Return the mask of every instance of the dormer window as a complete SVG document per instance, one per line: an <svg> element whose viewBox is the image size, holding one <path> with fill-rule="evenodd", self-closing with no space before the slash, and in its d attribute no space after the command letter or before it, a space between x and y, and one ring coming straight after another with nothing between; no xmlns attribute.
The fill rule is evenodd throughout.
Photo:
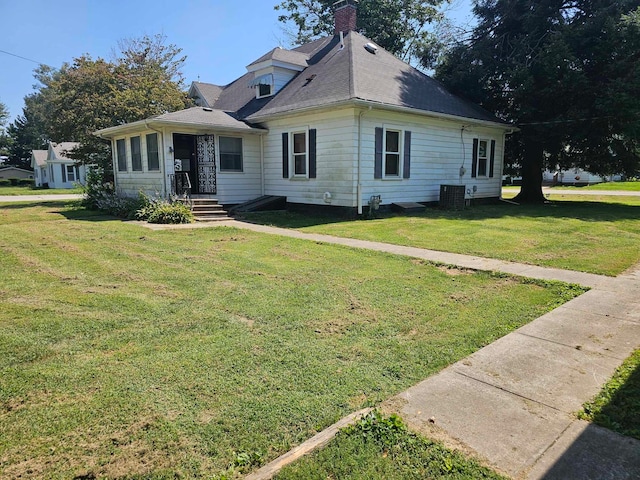
<svg viewBox="0 0 640 480"><path fill-rule="evenodd" d="M274 95L274 78L273 74L267 74L258 76L251 82L250 86L255 87L256 91L256 98L262 98Z"/></svg>
<svg viewBox="0 0 640 480"><path fill-rule="evenodd" d="M257 98L267 97L272 95L272 85L270 84L259 84L257 88L258 90L257 94Z"/></svg>

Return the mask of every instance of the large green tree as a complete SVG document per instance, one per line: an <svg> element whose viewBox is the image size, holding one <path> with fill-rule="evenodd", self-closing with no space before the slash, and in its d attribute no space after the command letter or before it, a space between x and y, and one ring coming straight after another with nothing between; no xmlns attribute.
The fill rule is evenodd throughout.
<svg viewBox="0 0 640 480"><path fill-rule="evenodd" d="M633 175L640 165L640 136L638 120L640 115L640 13L636 0L475 0L474 10L478 23L471 36L454 47L437 69L437 75L451 90L484 106L520 128L509 140L508 161L521 167L523 186L517 200L525 202L542 202L542 169L558 165L583 167L596 174L626 173Z"/></svg>
<svg viewBox="0 0 640 480"><path fill-rule="evenodd" d="M360 0L358 4L357 27L360 32L391 53L408 62L418 59L422 59L424 66L429 66L437 55L440 44L439 40L429 28L434 25L443 18L439 8L444 2L449 4L450 0ZM286 0L275 6L276 10L283 12L279 17L280 22L295 24L294 43L303 44L321 36L334 34L334 19L333 6L336 0Z"/></svg>
<svg viewBox="0 0 640 480"><path fill-rule="evenodd" d="M25 133L34 128L42 128L38 136L56 142L69 141L80 142L79 147L66 154L82 163L101 165L110 171L111 156L109 143L94 136L93 132L99 129L139 120L169 111L174 111L184 108L190 104L180 72L185 59L181 54L181 49L173 45L165 45L165 36L155 35L120 42L119 49L112 60L94 59L85 54L56 70L42 65L34 74L39 83L36 92L25 98L25 113L22 124L16 126L16 133Z"/></svg>

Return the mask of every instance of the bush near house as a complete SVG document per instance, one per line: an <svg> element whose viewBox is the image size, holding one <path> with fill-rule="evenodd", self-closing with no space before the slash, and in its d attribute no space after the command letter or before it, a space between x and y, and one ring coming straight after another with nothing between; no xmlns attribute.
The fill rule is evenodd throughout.
<svg viewBox="0 0 640 480"><path fill-rule="evenodd" d="M87 208L93 210L100 210L121 218L143 220L151 223L172 224L192 223L194 219L192 212L188 206L180 202L169 202L158 197L152 197L140 192L138 198L123 197L116 194L113 183L106 181L103 169L95 168L88 171L86 185L82 187L85 195L82 203Z"/></svg>

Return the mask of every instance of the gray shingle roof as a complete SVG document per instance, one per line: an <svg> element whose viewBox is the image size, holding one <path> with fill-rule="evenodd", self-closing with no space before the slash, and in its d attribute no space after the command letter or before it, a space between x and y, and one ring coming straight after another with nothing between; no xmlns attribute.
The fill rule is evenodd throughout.
<svg viewBox="0 0 640 480"><path fill-rule="evenodd" d="M192 82L192 89L196 88L198 96L201 100L203 102L202 106L212 107L212 106L220 95L224 88L220 86L208 83L200 82Z"/></svg>
<svg viewBox="0 0 640 480"><path fill-rule="evenodd" d="M46 163L48 152L48 150L32 150L32 154L33 158L35 161L35 165L39 167L43 167L47 164Z"/></svg>
<svg viewBox="0 0 640 480"><path fill-rule="evenodd" d="M232 113L216 109L197 107L191 107L191 108L157 116L146 121L150 124L157 123L166 123L189 124L196 126L210 126L214 125L217 127L238 130L252 130L253 128L246 123L236 118Z"/></svg>
<svg viewBox="0 0 640 480"><path fill-rule="evenodd" d="M438 82L380 48L373 54L366 50L365 45L371 41L356 32L349 32L344 38L344 48L340 48L340 42L337 36L325 38L315 42L312 47L315 52L309 60L310 66L296 77L265 105L248 115L246 119L256 121L267 116L290 111L352 100L362 100L395 107L402 107L447 115L500 123L504 123L489 112L476 105L450 93Z"/></svg>
<svg viewBox="0 0 640 480"><path fill-rule="evenodd" d="M73 150L81 144L77 142L61 142L59 143L50 143L51 146L54 152L56 157L61 160L65 160L74 161L68 158L63 154L67 151Z"/></svg>
<svg viewBox="0 0 640 480"><path fill-rule="evenodd" d="M272 60L279 61L303 67L307 67L308 54L298 51L292 50L288 50L277 47L253 62L247 67L250 67L259 64L268 60Z"/></svg>

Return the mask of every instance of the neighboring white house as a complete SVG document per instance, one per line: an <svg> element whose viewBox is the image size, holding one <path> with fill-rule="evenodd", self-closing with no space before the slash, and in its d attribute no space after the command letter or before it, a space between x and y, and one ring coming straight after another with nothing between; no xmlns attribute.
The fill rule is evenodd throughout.
<svg viewBox="0 0 640 480"><path fill-rule="evenodd" d="M66 189L72 188L77 184L83 184L86 180L86 166L77 164L75 160L66 157L64 153L71 150L79 144L72 142L53 143L49 142L48 150L32 150L31 165L34 171L35 186L39 187L47 185L49 188Z"/></svg>
<svg viewBox="0 0 640 480"><path fill-rule="evenodd" d="M543 173L543 182L546 183L556 185L589 185L606 182L621 181L623 176L619 175L613 175L606 177L599 176L578 168L574 168L567 170L563 170L559 168L555 171L545 170Z"/></svg>
<svg viewBox="0 0 640 480"><path fill-rule="evenodd" d="M117 192L134 197L141 190L167 196L191 184L191 194L216 198L223 204L237 204L264 195L285 196L289 203L342 206L362 210L372 196L380 196L382 206L398 202L437 202L442 184L464 186L468 199L500 198L505 136L515 128L474 104L452 95L438 82L405 63L356 32L356 1L346 0L336 3L336 34L290 50L275 48L248 66L247 73L226 87L194 82L189 93L199 106L101 130L96 135L111 140Z"/></svg>
<svg viewBox="0 0 640 480"><path fill-rule="evenodd" d="M28 170L12 166L7 167L0 167L0 179L7 179L11 178L22 179L32 179L34 176L34 172Z"/></svg>

